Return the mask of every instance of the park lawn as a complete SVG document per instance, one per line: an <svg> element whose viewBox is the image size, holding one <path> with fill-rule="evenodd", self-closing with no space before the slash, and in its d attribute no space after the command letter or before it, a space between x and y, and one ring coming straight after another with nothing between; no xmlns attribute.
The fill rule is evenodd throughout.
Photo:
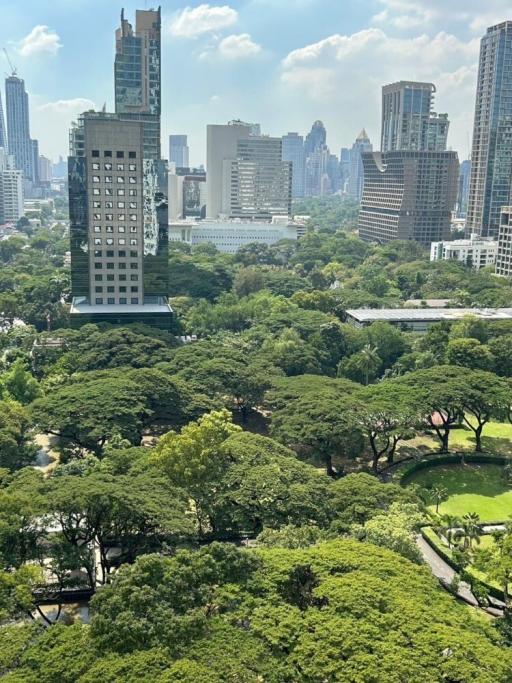
<svg viewBox="0 0 512 683"><path fill-rule="evenodd" d="M436 486L445 488L449 497L439 505L439 513L460 516L472 512L477 513L482 521L505 521L512 517L512 490L505 482L503 478L503 469L500 465L480 464L468 465L439 465L427 470L421 470L409 480L410 484L418 485L424 488L429 488ZM429 508L435 512L435 504Z"/></svg>
<svg viewBox="0 0 512 683"><path fill-rule="evenodd" d="M512 424L508 423L490 422L484 426L482 442L484 451L506 456L512 456ZM450 450L455 451L474 451L475 445L475 439L473 431L469 427L465 426L451 430L450 438ZM400 445L399 450L407 451L412 449L424 452L439 451L439 441L435 436L427 435L423 435L407 441L403 441Z"/></svg>

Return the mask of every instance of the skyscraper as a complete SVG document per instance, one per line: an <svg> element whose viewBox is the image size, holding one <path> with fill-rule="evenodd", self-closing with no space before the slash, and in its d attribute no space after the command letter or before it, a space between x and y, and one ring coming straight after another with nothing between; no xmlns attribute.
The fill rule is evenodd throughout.
<svg viewBox="0 0 512 683"><path fill-rule="evenodd" d="M24 206L23 179L22 171L15 170L14 165L14 158L6 153L6 149L0 146L0 224L7 223L16 223L23 216Z"/></svg>
<svg viewBox="0 0 512 683"><path fill-rule="evenodd" d="M302 136L295 132L290 132L282 137L282 155L283 161L291 162L292 166L292 198L298 198L303 197L305 192L305 153L304 140Z"/></svg>
<svg viewBox="0 0 512 683"><path fill-rule="evenodd" d="M322 121L316 120L312 126L311 131L307 134L305 142L305 151L306 157L326 144L326 138L327 136L325 127Z"/></svg>
<svg viewBox="0 0 512 683"><path fill-rule="evenodd" d="M359 235L363 240L384 243L395 239L414 240L427 245L434 241L441 241L449 237L452 212L457 196L457 183L459 166L456 152L395 151L386 153L376 152L363 154L364 176L364 189L358 223Z"/></svg>
<svg viewBox="0 0 512 683"><path fill-rule="evenodd" d="M348 182L350 175L351 157L350 159L351 151L347 148L341 148L340 153L340 164L342 191L344 193L348 191Z"/></svg>
<svg viewBox="0 0 512 683"><path fill-rule="evenodd" d="M382 87L382 96L381 152L400 151L445 151L449 124L447 114L438 115L432 112L435 88L432 83L402 81Z"/></svg>
<svg viewBox="0 0 512 683"><path fill-rule="evenodd" d="M142 121L143 125L145 157L160 158L161 75L161 12L159 7L158 10L136 10L135 32L124 16L124 9L121 13L121 25L116 31L116 52L114 68L115 82L115 110L122 120Z"/></svg>
<svg viewBox="0 0 512 683"><path fill-rule="evenodd" d="M357 137L350 152L350 164L347 188L347 195L356 201L360 202L363 194L364 176L364 171L362 155L373 150L372 144L364 128L363 128Z"/></svg>
<svg viewBox="0 0 512 683"><path fill-rule="evenodd" d="M137 12L136 34L122 16L121 28L116 32L116 113L85 112L73 127L70 135L69 186L72 296L71 319L74 326L90 322L106 322L120 324L143 322L166 329L171 326L172 312L168 304L168 216L166 163L160 160L160 44L159 39L160 11Z"/></svg>
<svg viewBox="0 0 512 683"><path fill-rule="evenodd" d="M471 167L471 160L465 160L460 164L460 168L457 203L456 206L457 215L460 219L466 217L468 204Z"/></svg>
<svg viewBox="0 0 512 683"><path fill-rule="evenodd" d="M33 149L30 137L28 95L25 89L24 81L13 74L5 80L6 94L6 105L8 136L8 145L9 153L14 156L16 169L22 170L25 180L34 181Z"/></svg>
<svg viewBox="0 0 512 683"><path fill-rule="evenodd" d="M176 168L189 168L189 150L187 138L187 135L169 135L169 162L176 164Z"/></svg>
<svg viewBox="0 0 512 683"><path fill-rule="evenodd" d="M7 135L5 127L4 115L3 111L1 90L0 92L0 148L7 150L8 147L7 142Z"/></svg>
<svg viewBox="0 0 512 683"><path fill-rule="evenodd" d="M501 207L509 205L512 173L512 21L507 21L488 28L481 41L476 95L471 162L472 162L466 229L467 234L475 233L485 236L497 236L499 231Z"/></svg>

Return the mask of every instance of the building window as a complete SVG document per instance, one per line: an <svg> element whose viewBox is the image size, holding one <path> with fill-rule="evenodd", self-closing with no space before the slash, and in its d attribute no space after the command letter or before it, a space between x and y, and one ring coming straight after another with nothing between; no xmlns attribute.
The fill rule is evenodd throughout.
<svg viewBox="0 0 512 683"><path fill-rule="evenodd" d="M102 239L97 237L95 238L94 239L94 244L97 245L101 245L102 243Z"/></svg>
<svg viewBox="0 0 512 683"><path fill-rule="evenodd" d="M118 255L121 259L122 258L126 257L126 251L122 250L119 250Z"/></svg>
<svg viewBox="0 0 512 683"><path fill-rule="evenodd" d="M112 157L112 152L111 150L107 150L105 151L104 152L104 156L107 157Z"/></svg>
<svg viewBox="0 0 512 683"><path fill-rule="evenodd" d="M95 233L100 233L101 231L101 227L97 225L95 225L93 229Z"/></svg>
<svg viewBox="0 0 512 683"><path fill-rule="evenodd" d="M139 300L138 301L138 297L132 297L131 300L131 304L138 304Z"/></svg>
<svg viewBox="0 0 512 683"><path fill-rule="evenodd" d="M131 286L130 291L133 293L138 293L138 286Z"/></svg>
<svg viewBox="0 0 512 683"><path fill-rule="evenodd" d="M119 274L119 281L126 281L127 277L126 278L126 274Z"/></svg>
<svg viewBox="0 0 512 683"><path fill-rule="evenodd" d="M118 244L123 246L126 245L126 238L118 238ZM120 254L121 256L121 251ZM124 252L123 253L124 255Z"/></svg>
<svg viewBox="0 0 512 683"><path fill-rule="evenodd" d="M101 208L101 201L93 201L93 208Z"/></svg>
<svg viewBox="0 0 512 683"><path fill-rule="evenodd" d="M121 270L126 270L126 263L124 262L122 262L118 264L118 268Z"/></svg>
<svg viewBox="0 0 512 683"><path fill-rule="evenodd" d="M139 257L138 256L138 252L136 251L130 251L130 257L135 258Z"/></svg>
<svg viewBox="0 0 512 683"><path fill-rule="evenodd" d="M118 221L124 221L126 220L125 215L126 214L118 214Z"/></svg>
<svg viewBox="0 0 512 683"><path fill-rule="evenodd" d="M102 250L94 250L94 256L100 258L102 257Z"/></svg>
<svg viewBox="0 0 512 683"><path fill-rule="evenodd" d="M100 189L98 188L93 188L93 195L97 196L100 195Z"/></svg>
<svg viewBox="0 0 512 683"><path fill-rule="evenodd" d="M110 221L108 220L113 221L113 214L106 214L105 216L105 220Z"/></svg>
<svg viewBox="0 0 512 683"><path fill-rule="evenodd" d="M108 304L115 304L115 298L111 297L110 296L107 300Z"/></svg>
<svg viewBox="0 0 512 683"><path fill-rule="evenodd" d="M137 190L135 189L130 189L129 192L129 196L137 196Z"/></svg>
<svg viewBox="0 0 512 683"><path fill-rule="evenodd" d="M91 156L94 157L99 157L100 155L100 154L99 150L92 150L91 152Z"/></svg>
<svg viewBox="0 0 512 683"><path fill-rule="evenodd" d="M95 288L95 292L98 293L102 293L103 291L103 287L101 286L96 286Z"/></svg>
<svg viewBox="0 0 512 683"><path fill-rule="evenodd" d="M110 162L104 164L104 170L107 171L112 171L112 163Z"/></svg>
<svg viewBox="0 0 512 683"><path fill-rule="evenodd" d="M105 176L105 183L112 183L112 176Z"/></svg>
<svg viewBox="0 0 512 683"><path fill-rule="evenodd" d="M106 229L105 227L107 233L113 233L114 231L114 230L113 226L109 225L107 227L106 225Z"/></svg>
<svg viewBox="0 0 512 683"><path fill-rule="evenodd" d="M124 158L124 151L117 151L116 153L116 157L119 159Z"/></svg>
<svg viewBox="0 0 512 683"><path fill-rule="evenodd" d="M131 225L130 228L130 232L132 233L136 233L137 231L137 226Z"/></svg>
<svg viewBox="0 0 512 683"><path fill-rule="evenodd" d="M102 263L100 262L95 262L94 265L96 270L101 270L102 268ZM101 275L100 278L101 280Z"/></svg>
<svg viewBox="0 0 512 683"><path fill-rule="evenodd" d="M107 286L107 293L115 293L115 286L111 285L112 286Z"/></svg>
<svg viewBox="0 0 512 683"><path fill-rule="evenodd" d="M117 176L117 183L120 184L124 184L125 180L123 176Z"/></svg>
<svg viewBox="0 0 512 683"><path fill-rule="evenodd" d="M101 297L96 297L95 302L97 304L103 304L103 298Z"/></svg>
<svg viewBox="0 0 512 683"><path fill-rule="evenodd" d="M136 164L131 163L130 165L129 163L129 171L134 172L136 171Z"/></svg>
<svg viewBox="0 0 512 683"><path fill-rule="evenodd" d="M122 293L126 293L127 288L125 287L127 286L120 286L119 288L119 292Z"/></svg>
<svg viewBox="0 0 512 683"><path fill-rule="evenodd" d="M133 263L130 263L130 269L133 270L137 270L138 266L139 265L135 262L131 262Z"/></svg>
<svg viewBox="0 0 512 683"><path fill-rule="evenodd" d="M96 280L94 281L102 281L103 277L101 274L96 274L94 279ZM101 264L98 265L101 267Z"/></svg>
<svg viewBox="0 0 512 683"><path fill-rule="evenodd" d="M114 281L115 277L114 274L107 274L106 279L111 282Z"/></svg>
<svg viewBox="0 0 512 683"><path fill-rule="evenodd" d="M137 221L137 214L130 214L130 220L133 221Z"/></svg>
<svg viewBox="0 0 512 683"><path fill-rule="evenodd" d="M113 202L111 201L106 201L105 204L105 208L109 209L113 208Z"/></svg>
<svg viewBox="0 0 512 683"><path fill-rule="evenodd" d="M101 220L101 213L94 213L93 216L93 220Z"/></svg>
<svg viewBox="0 0 512 683"><path fill-rule="evenodd" d="M110 188L105 188L105 195L108 196L113 196L113 190Z"/></svg>
<svg viewBox="0 0 512 683"><path fill-rule="evenodd" d="M123 225L119 225L118 228L118 232L121 233L125 233L125 226Z"/></svg>
<svg viewBox="0 0 512 683"><path fill-rule="evenodd" d="M133 202L133 201L129 203L129 208L132 209L136 209L137 207L137 202Z"/></svg>
<svg viewBox="0 0 512 683"><path fill-rule="evenodd" d="M108 270L113 270L115 265L113 262L107 262L106 266Z"/></svg>
<svg viewBox="0 0 512 683"><path fill-rule="evenodd" d="M127 299L125 297L121 297L119 300L120 305L121 304L125 304L127 303Z"/></svg>
<svg viewBox="0 0 512 683"><path fill-rule="evenodd" d="M137 182L137 177L131 176L129 178L129 183L132 184L136 184Z"/></svg>
<svg viewBox="0 0 512 683"><path fill-rule="evenodd" d="M136 157L136 152L130 151L129 154L129 158L131 159L135 159Z"/></svg>
<svg viewBox="0 0 512 683"><path fill-rule="evenodd" d="M95 170L100 170L100 164L96 162L97 163L92 163L92 169Z"/></svg>
<svg viewBox="0 0 512 683"><path fill-rule="evenodd" d="M117 208L122 209L126 208L125 207L125 203L124 201L121 201L117 202Z"/></svg>
<svg viewBox="0 0 512 683"><path fill-rule="evenodd" d="M137 238L130 238L130 245L133 246L137 246L138 242Z"/></svg>
<svg viewBox="0 0 512 683"><path fill-rule="evenodd" d="M117 195L120 196L125 196L125 189L122 188L117 190Z"/></svg>
<svg viewBox="0 0 512 683"><path fill-rule="evenodd" d="M112 250L107 250L106 253L106 257L109 258L113 258L114 256L114 251ZM108 240L107 241L108 243Z"/></svg>
<svg viewBox="0 0 512 683"><path fill-rule="evenodd" d="M116 167L116 170L119 171L124 171L124 164L120 163L118 163Z"/></svg>

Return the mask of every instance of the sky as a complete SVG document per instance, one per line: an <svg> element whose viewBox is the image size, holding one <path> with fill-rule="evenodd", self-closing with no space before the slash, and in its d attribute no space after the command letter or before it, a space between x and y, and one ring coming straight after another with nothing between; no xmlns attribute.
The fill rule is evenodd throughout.
<svg viewBox="0 0 512 683"><path fill-rule="evenodd" d="M399 80L433 81L437 88L435 109L449 114L451 125L448 143L464 159L469 154L472 129L479 42L487 26L512 18L511 0L309 0L227 0L216 3L162 0L162 134L165 157L168 134L188 134L192 165L205 162L206 125L236 119L261 123L263 132L277 136L293 130L305 135L317 118L324 122L331 151L338 154L341 147L351 146L363 126L378 150L380 135L381 85ZM30 96L32 136L40 140L40 152L54 159L67 153L68 127L77 114L92 107L113 110L113 78L114 34L124 5L127 19L134 19L135 9L152 8L151 1L85 0L0 0L0 46L6 46ZM7 75L10 67L0 53L1 70Z"/></svg>

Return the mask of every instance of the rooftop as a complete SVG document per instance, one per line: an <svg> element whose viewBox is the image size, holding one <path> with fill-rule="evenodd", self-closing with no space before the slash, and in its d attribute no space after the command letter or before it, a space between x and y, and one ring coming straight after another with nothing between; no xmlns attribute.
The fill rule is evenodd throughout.
<svg viewBox="0 0 512 683"><path fill-rule="evenodd" d="M433 321L454 321L459 320L467 316L472 316L483 319L494 320L512 320L512 308L421 308L417 309L411 308L401 308L397 309L350 309L346 311L347 315L361 322L385 321L394 322L422 320Z"/></svg>
<svg viewBox="0 0 512 683"><path fill-rule="evenodd" d="M172 309L168 303L134 304L114 304L92 305L75 297L72 303L70 311L71 314L139 314L168 314L172 313Z"/></svg>

